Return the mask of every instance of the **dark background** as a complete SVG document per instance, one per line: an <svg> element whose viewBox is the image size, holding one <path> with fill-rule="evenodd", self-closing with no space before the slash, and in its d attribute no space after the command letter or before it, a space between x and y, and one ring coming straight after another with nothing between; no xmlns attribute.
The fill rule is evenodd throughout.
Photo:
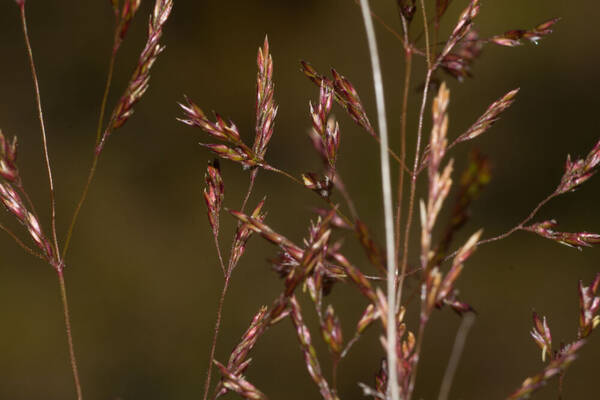
<svg viewBox="0 0 600 400"><path fill-rule="evenodd" d="M361 12L352 0L310 1L176 1L162 41L168 46L153 68L151 86L130 121L110 138L76 230L66 272L77 355L86 399L187 399L201 396L217 300L222 284L201 195L208 153L196 144L207 136L174 120L181 114L176 103L186 94L207 110L214 109L235 121L249 143L254 123L255 53L268 33L275 65L276 100L280 105L275 134L266 157L272 164L298 175L319 165L305 133L309 126L308 101L317 98L317 90L299 71L299 59L309 60L323 73L332 65L354 83L375 123L372 83ZM583 157L596 142L599 135L599 7L591 1L505 0L484 2L477 25L483 37L518 28L529 28L554 16L563 16L554 33L536 46L530 44L513 49L489 45L473 69L475 77L460 84L445 75L452 91L449 135L456 138L494 100L514 87L522 87L516 103L489 133L456 149L457 171L464 167L467 151L475 146L491 158L494 180L473 209L473 217L460 239L483 226L487 237L498 234L518 223L560 181L567 153ZM529 336L532 309L548 316L555 344L575 339L578 317L577 280L589 283L600 268L599 249L574 250L527 233L517 233L505 241L483 246L468 262L459 283L462 297L479 310L452 390L451 399L502 399L542 367L540 351ZM39 73L57 193L58 230L62 239L90 165L97 118L111 44L113 16L109 2L29 1L27 5L31 38ZM74 397L57 282L51 267L27 255L4 234L0 239L0 399L66 399ZM5 0L0 6L0 126L6 134L19 136L19 165L26 187L37 205L48 233L48 191L30 74L16 4ZM224 361L261 304L270 304L282 287L265 260L274 255L274 248L255 237L233 277L216 358ZM307 374L291 323L284 321L257 343L248 378L272 399L318 398L318 392ZM337 107L342 134L339 168L360 211L379 239L383 240L377 145ZM305 234L312 207L321 204L316 196L282 178L261 171L251 205L267 194L268 224L298 243ZM435 314L426 334L415 398L435 399L460 319L447 309ZM565 231L600 231L600 181L597 177L575 193L563 196L543 208L536 220L557 218ZM383 354L375 327L340 366L340 398L363 398L355 382L370 383ZM393 144L397 149L403 66L401 43L377 25ZM119 98L142 49L151 1L145 1L119 54L109 106ZM565 378L565 399L590 398L595 391L600 344L594 334ZM331 298L342 318L345 338L350 338L364 301L352 288L339 288ZM248 176L237 166L223 161L227 206L238 209ZM413 149L419 86L423 79L423 59L416 59L409 117L409 149ZM373 2L374 11L396 30L400 29L393 0ZM467 1L453 1L443 30L447 33ZM372 274L354 242L347 239L345 253ZM223 248L227 250L234 220L223 214ZM328 357L318 333L313 333L328 377ZM535 398L556 399L556 385L550 385ZM1 221L22 232L6 212ZM314 326L315 319L306 303L306 319Z"/></svg>

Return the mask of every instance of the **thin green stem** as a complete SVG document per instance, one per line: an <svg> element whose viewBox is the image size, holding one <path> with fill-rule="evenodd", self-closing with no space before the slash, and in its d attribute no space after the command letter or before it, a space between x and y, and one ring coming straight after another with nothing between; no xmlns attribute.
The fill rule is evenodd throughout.
<svg viewBox="0 0 600 400"><path fill-rule="evenodd" d="M56 231L56 215L55 194L54 185L48 150L46 130L45 125L41 102L41 98L38 78L34 61L31 44L28 33L25 10L25 1L23 1L18 3L20 11L23 32L33 80L34 86L38 117L40 124L42 140L42 144L44 156L49 183L50 199L52 236L54 248L58 258L60 256L58 242Z"/></svg>
<svg viewBox="0 0 600 400"><path fill-rule="evenodd" d="M69 351L69 355L75 386L77 397L78 400L83 400L82 392L74 348L72 334L69 309L65 282L63 272L63 265L56 266L60 288L62 305L63 305L63 311Z"/></svg>

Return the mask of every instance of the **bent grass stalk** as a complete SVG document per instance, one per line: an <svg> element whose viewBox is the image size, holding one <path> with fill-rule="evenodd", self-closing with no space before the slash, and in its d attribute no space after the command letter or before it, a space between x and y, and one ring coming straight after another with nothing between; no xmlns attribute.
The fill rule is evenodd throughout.
<svg viewBox="0 0 600 400"><path fill-rule="evenodd" d="M50 198L51 240L47 240L32 202L24 188L16 164L16 137L10 142L0 130L0 200L10 213L26 227L32 240L39 248L41 252L34 250L28 246L13 232L0 223L0 229L4 231L21 247L28 253L45 261L56 271L59 284L69 356L77 399L82 400L83 396L73 338L64 271L65 266L64 259L68 249L76 219L88 192L97 164L100 151L96 151L88 179L68 230L64 247L62 253L59 246L56 227L56 206L54 180L49 156L47 136L42 105L39 82L34 61L27 25L25 9L26 0L15 0L20 12L20 18L31 72L42 139L42 151L49 183ZM157 0L150 22L149 41L140 59L140 63L126 92L113 115L110 128L111 131L122 125L133 112L131 106L140 99L148 85L149 71L157 56L163 49L158 43L163 27L170 13L172 6L172 0ZM117 21L117 25L107 80L102 101L96 142L97 146L108 134L102 136L100 132L113 72L116 52L125 35L130 22L140 5L140 0L125 0L121 9L118 2L113 1L113 7Z"/></svg>
<svg viewBox="0 0 600 400"><path fill-rule="evenodd" d="M42 137L43 151L49 183L52 233L54 252L56 258L53 262L59 281L64 320L65 324L70 362L76 391L77 399L82 400L83 396L78 370L71 329L70 315L69 311L66 288L63 272L63 265L61 259L56 230L56 210L54 184L48 151L47 138L44 119L41 102L40 89L27 27L25 8L25 0L17 1L20 11L21 19L24 36L31 69L32 78L34 85L36 102Z"/></svg>

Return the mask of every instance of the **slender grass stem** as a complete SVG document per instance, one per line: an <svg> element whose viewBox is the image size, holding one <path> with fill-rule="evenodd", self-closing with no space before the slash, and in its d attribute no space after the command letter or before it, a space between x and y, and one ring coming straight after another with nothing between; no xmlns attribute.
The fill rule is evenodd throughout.
<svg viewBox="0 0 600 400"><path fill-rule="evenodd" d="M369 4L368 0L361 0L361 7L368 43L372 67L377 109L379 130L381 141L380 150L381 172L385 222L387 267L387 299L388 303L387 346L386 351L389 371L393 371L388 377L388 390L392 400L399 400L399 391L397 377L397 357L396 350L397 336L395 320L395 294L397 267L395 260L394 219L392 201L392 192L387 125L385 109L384 89L375 33Z"/></svg>
<svg viewBox="0 0 600 400"><path fill-rule="evenodd" d="M113 77L115 61L119 46L117 45L118 41L117 34L117 30L115 33L115 38L109 64L108 72L101 104L100 112L98 120L96 135L96 145L98 145L101 139L102 130L108 97L112 83L112 77Z"/></svg>
<svg viewBox="0 0 600 400"><path fill-rule="evenodd" d="M88 193L96 171L99 158L99 154L95 153L89 173L83 190L80 198L78 202L69 226L63 248L63 257L66 257L72 237L74 229L77 219Z"/></svg>
<svg viewBox="0 0 600 400"><path fill-rule="evenodd" d="M428 23L426 9L425 5L424 0L420 0L421 9L423 17L424 26L424 30L426 46L426 56L428 68L430 71L432 68L432 58L430 41Z"/></svg>
<svg viewBox="0 0 600 400"><path fill-rule="evenodd" d="M216 249L219 261L219 264L225 277L227 276L227 272L224 263L221 250L220 247L219 239L218 238L218 234L214 234L213 236Z"/></svg>
<svg viewBox="0 0 600 400"><path fill-rule="evenodd" d="M418 121L417 139L415 155L412 173L409 199L408 212L404 235L403 253L398 288L398 298L400 303L402 296L402 292L406 271L408 259L408 249L410 229L411 228L414 208L414 202L418 173L423 126L423 121L433 69L431 64L429 42L429 35L427 27L427 16L424 1L420 1L425 28L427 63L428 67L427 71Z"/></svg>
<svg viewBox="0 0 600 400"><path fill-rule="evenodd" d="M408 257L408 247L414 208L414 204L416 188L417 172L419 165L420 152L423 133L423 121L433 69L431 58L431 53L426 10L424 0L420 0L420 4L423 17L425 34L427 66L427 71L422 101L419 113L416 148L412 173L409 199L408 212L404 235L404 241L402 261L397 294L399 305L402 298L402 293L406 272ZM416 379L421 347L423 340L426 321L421 318L415 351L416 359L411 372L410 382L406 400L411 400Z"/></svg>
<svg viewBox="0 0 600 400"><path fill-rule="evenodd" d="M334 179L334 183L336 187L344 199L347 205L351 215L354 220L359 219L358 213L353 201L345 186L345 185L340 175L336 172Z"/></svg>
<svg viewBox="0 0 600 400"><path fill-rule="evenodd" d="M68 302L62 264L56 268L60 287L62 306L63 304L63 311L69 351L69 355L76 392L78 400L83 400L82 392L78 370L78 367L74 349Z"/></svg>
<svg viewBox="0 0 600 400"><path fill-rule="evenodd" d="M262 167L266 170L274 172L282 175L286 177L294 182L303 186L305 185L297 178L290 174L285 171L279 169L270 165L265 165Z"/></svg>
<svg viewBox="0 0 600 400"><path fill-rule="evenodd" d="M103 94L97 126L96 133L95 148L97 148L102 136L102 128L105 115L108 98L113 79L114 68L116 57L119 47L119 43L118 33L120 25L116 26L113 46L109 63L109 66ZM82 207L86 199L97 168L100 154L99 152L95 151L91 167L83 190L74 212L67 232L62 254L63 258L66 257L72 237L75 225Z"/></svg>
<svg viewBox="0 0 600 400"><path fill-rule="evenodd" d="M462 319L461 324L457 332L449 361L445 371L439 393L438 400L448 400L449 395L453 380L465 346L467 336L475 320L475 315L471 313L467 313Z"/></svg>
<svg viewBox="0 0 600 400"><path fill-rule="evenodd" d="M225 299L234 267L233 258L236 233L234 233L227 270L224 266L218 239L215 235L215 244L217 248L218 255L221 266L225 274L225 280L217 311L217 318L213 334L213 339L209 355L209 361L203 396L203 400L207 400L210 388L210 384L212 373L213 361L216 350L222 316L222 312ZM249 185L243 200L240 210L243 213L246 206L254 186L257 174L258 174L258 169L256 169L251 172Z"/></svg>
<svg viewBox="0 0 600 400"><path fill-rule="evenodd" d="M25 0L17 3L19 7L23 32L33 80L34 86L38 117L40 124L42 140L42 144L49 184L51 216L51 224L53 244L56 256L60 257L56 228L56 213L55 194L53 177L48 150L46 130L41 101L40 91L38 78L34 61L33 54L28 32L25 9Z"/></svg>
<svg viewBox="0 0 600 400"><path fill-rule="evenodd" d="M203 400L207 400L210 386L210 382L212 374L212 367L219 333L222 316L222 313L224 302L229 285L231 274L227 273L225 277L225 280L222 292L220 297L218 306L217 311L217 317L213 334L213 338L211 347L209 355L209 364L207 370L207 374L205 383L203 396Z"/></svg>
<svg viewBox="0 0 600 400"><path fill-rule="evenodd" d="M528 216L517 225L505 232L497 236L486 239L480 240L476 245L478 246L489 243L501 240L506 238L518 231L523 229L527 223L531 221L537 214L542 207L557 196L557 192L553 192L539 203L528 215ZM454 257L458 253L458 249L445 258L444 261L446 261Z"/></svg>
<svg viewBox="0 0 600 400"><path fill-rule="evenodd" d="M400 150L401 164L405 166L406 158L406 141L407 119L407 113L408 101L412 67L412 53L409 48L405 48L405 75L403 95L401 117L401 148ZM401 224L404 184L404 173L401 169L399 173L397 193L397 201L395 225L395 234L396 238L395 249L395 259L397 264L399 264L399 257L401 238Z"/></svg>
<svg viewBox="0 0 600 400"><path fill-rule="evenodd" d="M404 233L402 261L400 265L400 271L398 287L398 293L397 297L400 303L402 296L403 285L405 279L408 260L408 250L410 234L410 229L412 224L412 220L414 212L414 206L416 187L416 181L418 176L417 171L419 163L419 156L422 137L422 132L424 112L426 105L432 72L430 69L427 73L419 117L417 137L417 141L414 167L411 176L411 180L407 218Z"/></svg>

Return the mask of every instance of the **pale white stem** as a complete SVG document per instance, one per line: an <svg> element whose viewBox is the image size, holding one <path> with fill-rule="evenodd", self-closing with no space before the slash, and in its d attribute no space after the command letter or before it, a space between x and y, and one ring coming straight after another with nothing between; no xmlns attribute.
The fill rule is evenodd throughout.
<svg viewBox="0 0 600 400"><path fill-rule="evenodd" d="M372 66L377 109L380 144L380 155L385 227L387 266L387 299L388 303L387 328L387 358L389 375L388 380L388 394L392 400L399 400L399 391L397 379L397 359L396 348L397 336L395 320L395 294L396 290L395 283L397 272L394 235L394 224L392 206L392 189L388 148L388 137L382 76L374 28L368 0L361 0L360 4L365 26Z"/></svg>
<svg viewBox="0 0 600 400"><path fill-rule="evenodd" d="M475 315L471 313L467 313L463 318L457 333L452 351L441 385L438 400L447 400L449 395L452 383L461 357L463 352L468 333L475 320Z"/></svg>

